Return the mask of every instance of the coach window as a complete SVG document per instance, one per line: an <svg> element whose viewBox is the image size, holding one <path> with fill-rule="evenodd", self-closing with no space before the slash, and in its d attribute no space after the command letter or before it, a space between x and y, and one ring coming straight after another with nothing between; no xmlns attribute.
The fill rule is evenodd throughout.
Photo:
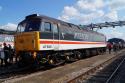
<svg viewBox="0 0 125 83"><path fill-rule="evenodd" d="M44 25L44 30L48 32L52 31L51 30L51 23L47 22L45 22Z"/></svg>
<svg viewBox="0 0 125 83"><path fill-rule="evenodd" d="M58 33L58 25L56 24L52 24L52 29L54 33Z"/></svg>

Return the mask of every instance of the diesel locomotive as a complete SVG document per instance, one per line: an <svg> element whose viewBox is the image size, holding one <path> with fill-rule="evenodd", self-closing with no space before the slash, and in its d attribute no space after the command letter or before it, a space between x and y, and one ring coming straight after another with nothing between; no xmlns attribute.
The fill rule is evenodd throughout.
<svg viewBox="0 0 125 83"><path fill-rule="evenodd" d="M90 55L96 55L105 52L106 48L106 37L102 34L95 31L85 29L78 26L74 24L65 22L60 20L45 16L44 15L32 14L33 15L26 16L24 20L18 24L17 31L17 32L14 38L15 42L15 47L16 55L19 56L19 61L23 62L24 64L31 63L29 64L36 63L38 64L43 63L47 63L53 65L58 65L63 63L66 61L78 60Z"/></svg>

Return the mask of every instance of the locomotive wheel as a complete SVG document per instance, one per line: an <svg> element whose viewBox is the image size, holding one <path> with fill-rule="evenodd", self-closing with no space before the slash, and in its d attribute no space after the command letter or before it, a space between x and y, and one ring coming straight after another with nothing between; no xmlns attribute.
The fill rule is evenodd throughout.
<svg viewBox="0 0 125 83"><path fill-rule="evenodd" d="M48 59L48 61L49 65L53 66L57 66L65 63L65 60L62 59L60 55L61 54L55 53L57 54L50 55Z"/></svg>
<svg viewBox="0 0 125 83"><path fill-rule="evenodd" d="M98 56L99 55L101 55L101 53L100 49L97 49Z"/></svg>
<svg viewBox="0 0 125 83"><path fill-rule="evenodd" d="M87 57L88 57L92 56L90 55L90 51L88 50L86 50L85 53Z"/></svg>
<svg viewBox="0 0 125 83"><path fill-rule="evenodd" d="M77 59L79 60L82 59L82 54L78 51L77 51L74 53L76 58Z"/></svg>
<svg viewBox="0 0 125 83"><path fill-rule="evenodd" d="M30 66L33 62L33 58L29 55L31 54L27 53L23 52L25 53L20 53L19 57L20 55L19 59L18 64L19 67Z"/></svg>
<svg viewBox="0 0 125 83"><path fill-rule="evenodd" d="M92 52L93 56L97 55L97 53L95 49L93 49Z"/></svg>
<svg viewBox="0 0 125 83"><path fill-rule="evenodd" d="M64 56L66 57L66 61L69 62L73 62L78 60L76 57L75 53L73 53L70 55Z"/></svg>
<svg viewBox="0 0 125 83"><path fill-rule="evenodd" d="M74 57L76 56L66 56L66 61L69 62L73 62L78 60Z"/></svg>

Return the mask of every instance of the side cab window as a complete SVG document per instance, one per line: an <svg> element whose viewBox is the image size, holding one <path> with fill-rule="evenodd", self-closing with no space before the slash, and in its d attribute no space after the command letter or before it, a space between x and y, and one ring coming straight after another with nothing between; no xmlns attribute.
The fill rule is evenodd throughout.
<svg viewBox="0 0 125 83"><path fill-rule="evenodd" d="M44 32L57 33L58 33L59 29L58 28L58 23L56 22L51 21L46 19L42 19L41 24L41 31Z"/></svg>
<svg viewBox="0 0 125 83"><path fill-rule="evenodd" d="M58 25L54 23L50 26L52 26L53 33L58 33Z"/></svg>
<svg viewBox="0 0 125 83"><path fill-rule="evenodd" d="M58 24L49 22L42 22L41 30L45 32L58 33Z"/></svg>

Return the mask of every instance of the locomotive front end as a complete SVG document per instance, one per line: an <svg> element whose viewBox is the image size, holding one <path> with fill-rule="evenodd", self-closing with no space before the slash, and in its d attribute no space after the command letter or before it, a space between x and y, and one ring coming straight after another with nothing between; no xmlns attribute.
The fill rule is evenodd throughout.
<svg viewBox="0 0 125 83"><path fill-rule="evenodd" d="M33 62L33 59L34 61L37 55L37 53L40 49L39 45L40 47L39 36L39 32L41 24L41 20L37 18L27 17L26 19L19 23L17 29L17 33L14 37L14 41L15 41L14 43L16 55L17 56L19 57L19 61L23 61L25 63Z"/></svg>
<svg viewBox="0 0 125 83"><path fill-rule="evenodd" d="M16 51L38 51L39 49L39 32L26 32L24 33L20 33L16 35L15 36L15 45Z"/></svg>

